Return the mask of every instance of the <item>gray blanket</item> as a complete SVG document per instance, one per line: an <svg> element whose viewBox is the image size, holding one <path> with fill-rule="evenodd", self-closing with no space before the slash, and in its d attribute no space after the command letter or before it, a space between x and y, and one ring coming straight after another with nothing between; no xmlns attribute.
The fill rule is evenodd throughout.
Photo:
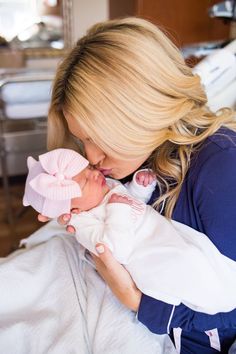
<svg viewBox="0 0 236 354"><path fill-rule="evenodd" d="M175 350L167 335L155 335L149 332L136 318L134 313L128 310L118 302L89 261L84 256L84 251L72 235L60 233L61 229L55 223L51 222L39 230L25 241L27 248L16 252L7 257L0 260L0 341L1 353L8 354L73 354L159 354L176 354Z"/></svg>

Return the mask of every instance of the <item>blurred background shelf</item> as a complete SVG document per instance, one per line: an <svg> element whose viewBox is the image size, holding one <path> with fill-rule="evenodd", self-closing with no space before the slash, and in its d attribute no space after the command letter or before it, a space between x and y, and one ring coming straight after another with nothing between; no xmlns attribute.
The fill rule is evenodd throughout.
<svg viewBox="0 0 236 354"><path fill-rule="evenodd" d="M3 197L2 179L0 179L0 257L8 255L18 244L21 239L26 237L43 225L37 219L37 213L30 207L22 209L22 197L24 190L25 176L19 176L15 177L11 177L10 180L13 211L17 214L17 211L22 210L21 214L17 219L14 226L14 237L15 243L12 242L11 228L8 222L6 217L5 206L5 200Z"/></svg>

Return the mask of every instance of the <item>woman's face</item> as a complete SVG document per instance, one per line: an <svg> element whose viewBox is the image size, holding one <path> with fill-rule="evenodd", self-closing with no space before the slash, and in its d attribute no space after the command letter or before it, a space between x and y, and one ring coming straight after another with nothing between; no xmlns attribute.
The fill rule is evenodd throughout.
<svg viewBox="0 0 236 354"><path fill-rule="evenodd" d="M71 114L64 112L65 117L70 131L73 136L77 138L83 143L87 159L89 160L90 164L100 170L105 176L109 176L115 179L121 179L129 175L134 172L146 161L150 154L143 155L136 159L127 161L114 158L104 153L82 130L76 120Z"/></svg>

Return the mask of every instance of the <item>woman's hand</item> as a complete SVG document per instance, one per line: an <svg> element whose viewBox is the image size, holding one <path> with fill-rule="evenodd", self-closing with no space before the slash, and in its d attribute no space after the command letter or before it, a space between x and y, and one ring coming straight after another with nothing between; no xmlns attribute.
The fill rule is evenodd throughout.
<svg viewBox="0 0 236 354"><path fill-rule="evenodd" d="M99 257L91 254L93 258L98 272L108 285L113 293L118 298L121 303L133 311L137 312L140 304L141 298L141 292L136 286L133 280L128 272L120 263L116 261L109 249L103 244L97 244L96 247ZM61 225L66 225L66 230L71 233L75 233L76 231L72 225L67 225L69 223L72 214L63 214L58 219L58 223ZM40 214L38 216L38 220L42 222L50 221L50 219ZM80 211L72 209L72 213L77 213Z"/></svg>
<svg viewBox="0 0 236 354"><path fill-rule="evenodd" d="M133 280L127 270L119 263L115 259L110 251L105 245L101 244L97 244L96 249L99 255L99 257L92 254L96 267L98 272L108 285L113 293L118 298L120 302L133 311L137 312L140 304L141 298L141 292L136 286Z"/></svg>
<svg viewBox="0 0 236 354"><path fill-rule="evenodd" d="M60 216L59 216L57 220L60 225L65 226L66 226L66 231L73 234L76 232L75 228L71 225L67 225L69 222L71 218L71 214L64 214ZM38 214L38 220L41 222L47 222L51 219L41 214ZM72 208L71 213L78 214L79 212L79 210L77 209L73 209Z"/></svg>

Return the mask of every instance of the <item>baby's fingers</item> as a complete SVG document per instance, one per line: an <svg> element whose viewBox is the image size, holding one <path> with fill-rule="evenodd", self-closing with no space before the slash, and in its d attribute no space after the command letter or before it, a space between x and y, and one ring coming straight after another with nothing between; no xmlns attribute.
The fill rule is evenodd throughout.
<svg viewBox="0 0 236 354"><path fill-rule="evenodd" d="M136 177L136 180L138 184L143 184L145 179L145 174L143 172L139 172Z"/></svg>
<svg viewBox="0 0 236 354"><path fill-rule="evenodd" d="M155 179L156 178L154 174L149 174L149 184L153 184L152 183Z"/></svg>
<svg viewBox="0 0 236 354"><path fill-rule="evenodd" d="M143 176L143 180L142 184L144 187L148 187L147 186L149 183L149 178L148 174L146 174Z"/></svg>

